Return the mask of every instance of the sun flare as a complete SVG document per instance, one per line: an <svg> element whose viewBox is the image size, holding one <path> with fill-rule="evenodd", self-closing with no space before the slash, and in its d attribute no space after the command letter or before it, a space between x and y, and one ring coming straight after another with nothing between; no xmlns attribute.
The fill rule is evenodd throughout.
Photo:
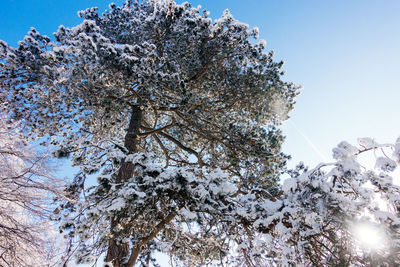
<svg viewBox="0 0 400 267"><path fill-rule="evenodd" d="M384 231L376 225L371 223L359 223L354 225L353 226L353 232L354 236L360 247L374 250L383 248L386 238Z"/></svg>

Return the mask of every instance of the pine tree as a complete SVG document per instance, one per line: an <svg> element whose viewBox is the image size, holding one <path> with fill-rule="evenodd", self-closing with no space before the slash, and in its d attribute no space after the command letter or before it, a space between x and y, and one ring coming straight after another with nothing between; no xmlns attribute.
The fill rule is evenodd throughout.
<svg viewBox="0 0 400 267"><path fill-rule="evenodd" d="M80 12L84 22L73 28L58 27L54 42L32 28L16 49L1 41L0 70L2 109L13 118L24 121L24 129L29 137L57 147L58 157L72 154L71 161L82 170L68 189L69 198L75 200L63 205L71 219L63 223L62 228L69 231L71 238L79 237L78 262L90 261L97 255L106 252L106 260L116 266L133 266L137 260L148 264L153 251L164 251L185 264L205 264L214 260L222 260L229 252L231 240L241 245L246 240L237 233L247 232L252 220L233 212L239 204L234 198L240 197L242 201L259 191L273 200L278 193L278 181L288 157L279 151L284 137L276 127L292 108L298 87L282 80L282 62L274 62L272 52L265 53L265 41L255 42L259 32L238 21L226 10L221 18L213 21L206 12L187 3L177 4L172 1L146 1L134 2L129 0L121 6L110 4L110 9L101 15L93 8ZM87 189L84 185L86 175L98 172L98 185Z"/></svg>

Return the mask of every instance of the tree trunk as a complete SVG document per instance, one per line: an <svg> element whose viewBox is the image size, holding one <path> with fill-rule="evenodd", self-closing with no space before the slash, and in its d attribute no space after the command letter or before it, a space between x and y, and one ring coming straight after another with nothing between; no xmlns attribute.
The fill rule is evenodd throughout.
<svg viewBox="0 0 400 267"><path fill-rule="evenodd" d="M114 267L122 267L127 266L126 264L129 258L129 244L125 243L121 244L116 242L116 238L127 233L130 229L124 229L118 232L113 232L114 239L109 240L109 244L105 261L108 262L112 262ZM124 145L128 150L130 154L138 152L138 140L139 128L141 123L142 117L142 112L139 106L136 105L132 107L132 113L130 119L129 126L127 132L125 136L125 140ZM118 174L116 178L116 183L122 183L134 176L135 168L134 164L127 162L123 161L119 170ZM113 217L111 223L111 229L115 229L115 228L120 222L121 218Z"/></svg>

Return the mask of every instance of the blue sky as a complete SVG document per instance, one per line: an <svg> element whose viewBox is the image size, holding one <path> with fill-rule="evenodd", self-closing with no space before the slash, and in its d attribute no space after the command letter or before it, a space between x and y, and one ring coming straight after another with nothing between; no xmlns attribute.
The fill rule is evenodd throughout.
<svg viewBox="0 0 400 267"><path fill-rule="evenodd" d="M400 1L370 1L366 0L306 1L251 0L247 1L219 0L198 0L190 2L194 5L200 5L211 12L211 16L217 18L227 7L236 18L260 29L260 37L267 41L267 49L275 51L276 59L285 61L286 80L296 82L304 87L289 121L284 123L282 128L287 136L284 151L294 157L291 165L301 160L310 165L314 165L323 159L316 149L329 158L333 147L342 140L355 141L357 137L374 137L377 141L388 142L393 141L400 133L400 122L396 115L400 114L400 76L399 72L400 52ZM0 12L0 38L13 46L24 36L32 25L42 33L50 35L62 24L66 26L73 26L80 22L76 11L97 5L101 11L107 8L109 1L69 0L51 0L29 1L3 0Z"/></svg>

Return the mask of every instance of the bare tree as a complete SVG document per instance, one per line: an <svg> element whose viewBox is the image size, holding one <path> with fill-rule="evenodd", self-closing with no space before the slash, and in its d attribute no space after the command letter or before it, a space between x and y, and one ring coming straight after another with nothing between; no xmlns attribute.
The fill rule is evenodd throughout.
<svg viewBox="0 0 400 267"><path fill-rule="evenodd" d="M50 266L55 257L55 237L52 225L48 219L51 212L49 204L54 194L58 194L59 182L51 176L50 164L45 154L41 155L23 140L23 133L18 130L17 123L13 122L2 116L0 122L0 266Z"/></svg>

